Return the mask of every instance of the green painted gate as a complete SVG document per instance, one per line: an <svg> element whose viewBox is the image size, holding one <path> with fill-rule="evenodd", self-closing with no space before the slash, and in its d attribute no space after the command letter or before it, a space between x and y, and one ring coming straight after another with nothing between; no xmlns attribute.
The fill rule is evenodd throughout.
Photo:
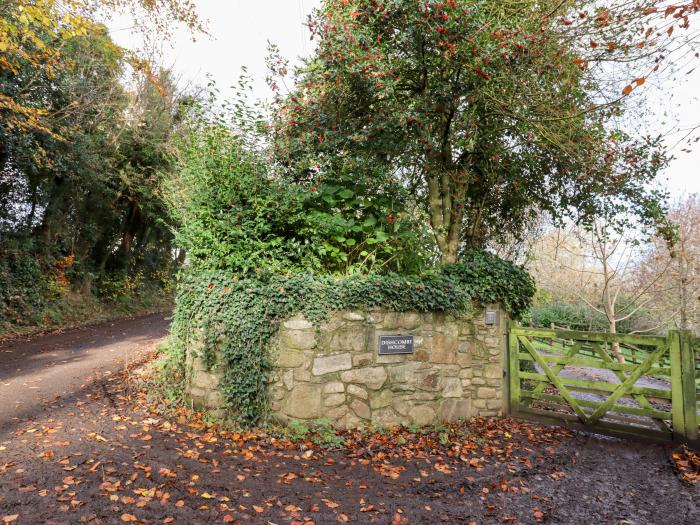
<svg viewBox="0 0 700 525"><path fill-rule="evenodd" d="M622 437L636 437L660 441L676 440L697 443L700 405L700 338L693 338L690 332L672 331L667 337L528 328L510 324L508 342L508 370L509 406L511 415ZM613 351L617 345L625 363L620 362Z"/></svg>

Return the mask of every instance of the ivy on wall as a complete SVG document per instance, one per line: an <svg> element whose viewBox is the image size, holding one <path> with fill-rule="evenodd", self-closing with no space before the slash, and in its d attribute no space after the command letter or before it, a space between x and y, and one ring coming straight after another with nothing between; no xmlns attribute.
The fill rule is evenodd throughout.
<svg viewBox="0 0 700 525"><path fill-rule="evenodd" d="M407 276L396 274L376 274L341 276L304 274L270 275L259 274L256 278L239 279L227 272L215 271L195 275L184 274L181 279L172 328L173 343L168 357L170 373L177 372L178 377L184 378L186 352L196 347L192 343L196 340L204 342L200 352L208 367L223 365L224 374L220 386L230 412L237 422L244 425L253 425L261 422L267 412L266 384L272 367L268 346L281 321L297 313L303 313L311 322L319 322L334 310L380 307L396 311L466 313L472 306L499 303L512 317L517 317L528 308L535 289L533 280L525 270L486 252L476 250L466 253L458 264L444 266L434 272L418 276Z"/></svg>

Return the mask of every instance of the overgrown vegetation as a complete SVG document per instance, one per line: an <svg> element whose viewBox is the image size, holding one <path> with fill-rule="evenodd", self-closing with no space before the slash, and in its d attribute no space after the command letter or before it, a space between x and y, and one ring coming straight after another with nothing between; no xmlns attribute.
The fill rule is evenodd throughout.
<svg viewBox="0 0 700 525"><path fill-rule="evenodd" d="M466 252L459 264L445 266L419 276L396 274L354 274L343 276L291 272L285 275L261 273L253 277L240 278L226 271L199 272L185 274L180 283L172 329L173 338L167 370L176 377L183 378L186 352L197 351L199 341L204 341L200 354L209 366L223 365L224 375L221 387L233 417L243 424L256 424L265 416L267 407L266 382L271 360L269 343L280 322L293 314L302 313L312 321L321 321L333 310L381 307L396 311L428 311L465 313L475 304L501 303L512 316L517 316L527 309L534 291L533 281L524 270L483 251Z"/></svg>
<svg viewBox="0 0 700 525"><path fill-rule="evenodd" d="M176 259L173 248L170 218L160 195L162 181L171 164L171 141L183 106L168 72L153 70L150 64L112 42L105 26L96 21L99 8L141 10L142 16L184 20L189 11L180 9L178 0L167 3L123 0L72 0L65 2L11 0L0 7L0 332L50 326L78 316L73 310L82 295L86 304L109 305L92 311L123 311L115 305L122 301L135 309L143 301L151 303L166 295ZM80 309L85 319L93 318L89 309ZM132 81L127 89L124 77Z"/></svg>

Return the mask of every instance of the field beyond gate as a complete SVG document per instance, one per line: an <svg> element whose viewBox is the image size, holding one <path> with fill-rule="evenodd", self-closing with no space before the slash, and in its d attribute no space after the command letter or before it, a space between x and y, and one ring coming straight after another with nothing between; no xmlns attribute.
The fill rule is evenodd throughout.
<svg viewBox="0 0 700 525"><path fill-rule="evenodd" d="M667 337L527 328L512 324L509 330L508 358L509 402L511 415L623 437L635 437L661 441L677 440L698 443L698 393L700 378L700 339L694 339L688 331L670 331ZM612 351L614 344L618 344L625 361L620 363Z"/></svg>

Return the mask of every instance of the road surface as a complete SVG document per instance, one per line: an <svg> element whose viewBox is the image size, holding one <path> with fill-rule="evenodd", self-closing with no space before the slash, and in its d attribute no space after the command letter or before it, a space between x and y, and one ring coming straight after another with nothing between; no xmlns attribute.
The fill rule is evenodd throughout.
<svg viewBox="0 0 700 525"><path fill-rule="evenodd" d="M47 404L76 394L88 387L98 377L115 373L124 367L126 363L138 359L154 349L166 336L169 323L169 313L157 313L134 318L118 320L47 335L16 339L0 343L0 435L12 430L20 421L32 419L45 409Z"/></svg>

